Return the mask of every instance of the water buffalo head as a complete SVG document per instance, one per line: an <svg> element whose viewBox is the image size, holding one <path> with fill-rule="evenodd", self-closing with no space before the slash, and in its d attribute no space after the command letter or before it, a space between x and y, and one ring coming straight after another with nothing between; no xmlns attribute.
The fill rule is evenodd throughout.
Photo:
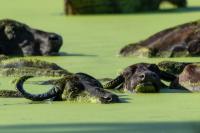
<svg viewBox="0 0 200 133"><path fill-rule="evenodd" d="M123 73L124 79L125 77L124 89L129 91L132 92L158 92L161 87L161 83L159 75L156 72L152 71L153 65L141 64L137 64L139 65L133 65L125 69Z"/></svg>
<svg viewBox="0 0 200 133"><path fill-rule="evenodd" d="M130 92L143 93L150 93L159 92L160 89L164 87L166 87L161 81L161 79L169 81L173 81L176 77L175 76L160 70L155 64L139 63L140 64L135 64L128 67L123 71L121 75L116 78L105 85L104 87L108 89L114 88L118 86L123 86L123 89Z"/></svg>
<svg viewBox="0 0 200 133"><path fill-rule="evenodd" d="M59 34L47 32L32 28L27 25L13 20L6 19L4 20L0 20L0 52L1 54L10 55L17 55L21 56L34 55L54 55L58 53L60 48L62 45L62 38Z"/></svg>

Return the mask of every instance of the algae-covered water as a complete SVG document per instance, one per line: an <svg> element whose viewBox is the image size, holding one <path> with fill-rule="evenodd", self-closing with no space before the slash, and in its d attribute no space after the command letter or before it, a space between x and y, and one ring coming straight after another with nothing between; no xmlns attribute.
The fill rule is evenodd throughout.
<svg viewBox="0 0 200 133"><path fill-rule="evenodd" d="M126 67L131 64L141 62L148 62L155 63L164 60L187 61L199 61L200 58L183 58L165 59L167 58L154 59L130 57L125 58L117 56L120 48L129 43L135 42L145 38L154 33L168 27L194 20L200 19L200 1L196 0L188 0L190 6L188 9L174 10L166 10L162 12L119 15L73 16L64 16L63 11L63 0L0 0L0 19L7 18L15 19L19 21L24 22L33 27L58 33L62 35L64 39L64 44L61 50L63 56L47 57L31 57L54 62L71 72L84 72L92 75L99 79L102 78L113 78ZM92 133L105 132L117 133L132 132L159 132L167 133L176 132L185 133L192 132L196 133L200 132L200 94L196 93L179 93L141 94L130 95L125 93L120 96L124 103L104 105L91 103L50 102L31 102L23 98L0 98L0 132L4 133L17 132L39 132L43 133L56 132ZM0 77L0 89L15 89L11 81L15 78L10 77ZM26 85L29 90L36 93L45 91L52 86L46 86Z"/></svg>

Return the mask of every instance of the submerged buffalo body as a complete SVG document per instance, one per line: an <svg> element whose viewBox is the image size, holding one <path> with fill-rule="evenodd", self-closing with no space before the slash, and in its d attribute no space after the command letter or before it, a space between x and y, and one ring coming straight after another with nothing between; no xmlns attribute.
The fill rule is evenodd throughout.
<svg viewBox="0 0 200 133"><path fill-rule="evenodd" d="M77 101L75 100L81 101L85 100L87 102L91 102L112 103L119 102L118 96L107 91L103 89L103 87L99 81L91 76L83 73L74 73L76 74L71 73L57 65L57 64L44 61L35 59L26 59L22 58L16 59L10 59L6 56L0 56L0 75L7 76L18 77L22 77L16 81L16 86L19 91L9 90L0 90L0 97L24 97L31 100L36 101L40 101L48 99L57 100L66 100L64 101L70 100ZM45 85L53 85L54 87L46 93L36 95L28 93L23 87L23 83L32 76L58 77L63 77L60 79L56 79L45 81L31 82L36 84Z"/></svg>
<svg viewBox="0 0 200 133"><path fill-rule="evenodd" d="M58 77L67 75L71 74L71 73L57 65L57 64L49 62L36 59L32 59L16 58L10 58L6 56L0 56L0 76L6 76L19 77L27 75L35 76Z"/></svg>
<svg viewBox="0 0 200 133"><path fill-rule="evenodd" d="M126 46L120 50L120 55L125 56L135 56L156 57L167 57L196 56L200 56L200 21L194 21L196 22L192 22L181 25L171 28L162 31L153 35L147 39L137 43L131 44L130 44Z"/></svg>
<svg viewBox="0 0 200 133"><path fill-rule="evenodd" d="M59 35L55 33L45 32L40 30L34 29L25 24L12 20L6 19L4 20L0 20L0 54L11 55L27 56L28 55L53 55L58 54L59 50L62 45L62 37Z"/></svg>
<svg viewBox="0 0 200 133"><path fill-rule="evenodd" d="M65 12L67 14L91 14L110 13L128 13L145 11L149 11L158 10L160 5L163 1L167 1L177 6L178 7L186 7L187 3L187 1L185 0L64 0Z"/></svg>
<svg viewBox="0 0 200 133"><path fill-rule="evenodd" d="M193 63L189 62L182 62L168 61L161 61L163 62L159 62L157 65L161 70L174 75L178 75L183 72L184 68L188 65Z"/></svg>

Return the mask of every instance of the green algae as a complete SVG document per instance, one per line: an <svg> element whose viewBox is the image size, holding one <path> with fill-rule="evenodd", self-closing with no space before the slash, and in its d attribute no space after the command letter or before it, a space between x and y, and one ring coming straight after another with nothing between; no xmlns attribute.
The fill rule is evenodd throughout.
<svg viewBox="0 0 200 133"><path fill-rule="evenodd" d="M0 75L3 76L23 76L27 75L38 76L52 76L54 77L59 76L70 75L71 73L57 65L57 64L44 61L35 59L29 59L19 58L16 58L12 59L6 59L1 61L0 66Z"/></svg>
<svg viewBox="0 0 200 133"><path fill-rule="evenodd" d="M161 61L163 62L159 62L158 65L159 68L164 71L172 74L180 74L182 72L186 65L191 64L188 62L189 63L185 62L181 62L169 61Z"/></svg>
<svg viewBox="0 0 200 133"><path fill-rule="evenodd" d="M135 89L135 92L140 93L153 93L158 92L154 86L152 85L137 85Z"/></svg>

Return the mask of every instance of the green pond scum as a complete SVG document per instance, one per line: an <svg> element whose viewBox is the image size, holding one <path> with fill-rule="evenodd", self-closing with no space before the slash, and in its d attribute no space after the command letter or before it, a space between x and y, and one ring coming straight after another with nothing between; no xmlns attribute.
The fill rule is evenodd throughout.
<svg viewBox="0 0 200 133"><path fill-rule="evenodd" d="M57 64L44 61L36 59L34 59L14 58L8 59L10 58L5 59L3 58L0 65L0 75L5 76L13 76L17 77L27 75L38 76L42 76L61 77L65 75L70 75L71 73L57 65Z"/></svg>
<svg viewBox="0 0 200 133"><path fill-rule="evenodd" d="M200 1L196 0L188 0L188 9L168 9L152 13L143 13L119 15L100 15L68 16L64 15L63 6L63 0L57 0L53 1L45 0L0 0L0 19L9 18L17 20L38 28L58 33L63 37L64 42L60 52L67 53L60 56L26 57L24 58L42 60L55 63L64 69L72 73L79 72L87 73L98 79L105 78L113 78L117 75L118 70L122 70L128 66L139 62L156 63L167 60L185 62L199 62L200 57L168 58L145 58L121 57L117 56L119 50L126 44L142 40L153 34L169 27L200 19L200 8ZM170 88L168 91L157 94L136 94L120 93L116 92L125 103L104 105L100 104L85 103L79 102L47 102L27 104L31 101L24 98L0 98L0 132L9 133L13 132L18 133L24 133L28 131L45 133L46 132L92 132L96 133L103 132L125 133L124 132L158 133L162 132L167 133L197 133L200 131L199 127L200 119L199 93L183 93L175 90L173 94ZM10 77L0 76L0 89L15 90L14 85L10 83L15 77ZM24 84L30 91L36 93L44 92L51 86ZM45 78L44 81L50 78Z"/></svg>

